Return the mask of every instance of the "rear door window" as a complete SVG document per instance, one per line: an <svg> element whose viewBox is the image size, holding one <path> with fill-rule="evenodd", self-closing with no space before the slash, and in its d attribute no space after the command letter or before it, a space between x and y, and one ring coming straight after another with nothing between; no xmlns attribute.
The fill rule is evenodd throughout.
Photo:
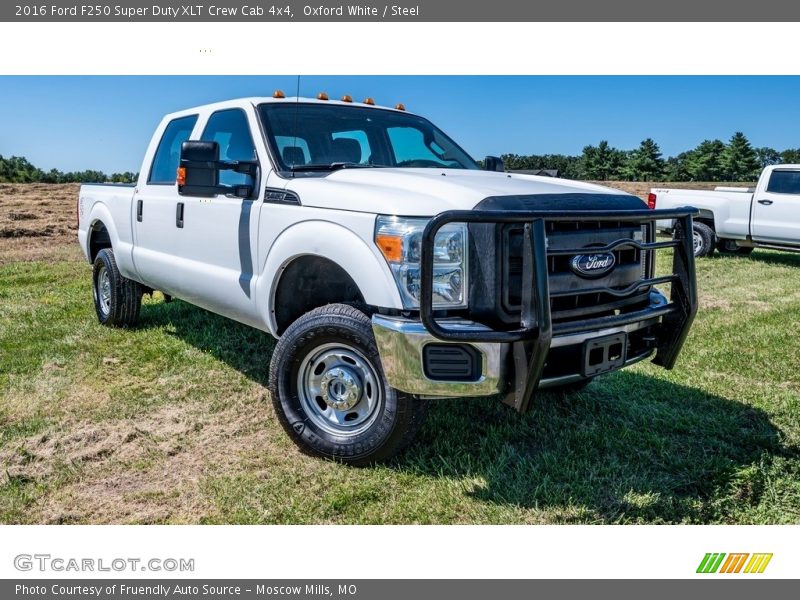
<svg viewBox="0 0 800 600"><path fill-rule="evenodd" d="M189 138L197 120L197 114L172 120L165 129L154 156L148 179L148 184L161 185L171 185L175 183L179 164L181 144Z"/></svg>
<svg viewBox="0 0 800 600"><path fill-rule="evenodd" d="M767 192L781 194L789 194L800 195L800 171L780 170L774 170L770 177L767 188Z"/></svg>

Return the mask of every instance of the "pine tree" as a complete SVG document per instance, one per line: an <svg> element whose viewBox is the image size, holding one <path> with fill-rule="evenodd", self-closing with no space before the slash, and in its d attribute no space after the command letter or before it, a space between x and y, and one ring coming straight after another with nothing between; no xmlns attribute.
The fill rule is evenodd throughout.
<svg viewBox="0 0 800 600"><path fill-rule="evenodd" d="M724 174L723 158L726 146L722 141L716 139L714 140L705 140L699 144L696 148L689 152L686 168L692 181L718 181L722 179Z"/></svg>
<svg viewBox="0 0 800 600"><path fill-rule="evenodd" d="M624 172L629 179L636 181L652 181L661 179L664 173L665 165L659 146L652 138L647 138L641 142L640 146L630 154L629 158L624 168Z"/></svg>
<svg viewBox="0 0 800 600"><path fill-rule="evenodd" d="M742 132L736 132L732 137L724 152L722 161L724 169L725 178L730 181L752 181L758 178L759 170L758 158L755 151L746 137Z"/></svg>
<svg viewBox="0 0 800 600"><path fill-rule="evenodd" d="M580 170L584 178L604 181L617 178L621 175L621 170L624 160L624 153L616 148L611 147L607 141L603 140L596 146L588 146L584 147L581 159L581 166Z"/></svg>

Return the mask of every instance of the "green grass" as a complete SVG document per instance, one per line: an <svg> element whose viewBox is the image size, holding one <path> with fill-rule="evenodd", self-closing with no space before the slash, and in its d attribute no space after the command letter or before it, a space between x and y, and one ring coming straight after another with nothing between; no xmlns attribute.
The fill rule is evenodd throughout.
<svg viewBox="0 0 800 600"><path fill-rule="evenodd" d="M181 302L146 299L138 329L114 330L98 326L91 305L89 269L73 254L61 261L11 263L0 266L0 522L399 523L800 523L800 256L758 250L750 258L718 257L698 261L701 309L677 367L671 372L646 364L600 378L583 392L572 396L540 394L531 413L521 417L494 399L434 400L427 423L413 446L391 464L358 470L304 456L286 439L271 410L265 376L274 344L269 336Z"/></svg>

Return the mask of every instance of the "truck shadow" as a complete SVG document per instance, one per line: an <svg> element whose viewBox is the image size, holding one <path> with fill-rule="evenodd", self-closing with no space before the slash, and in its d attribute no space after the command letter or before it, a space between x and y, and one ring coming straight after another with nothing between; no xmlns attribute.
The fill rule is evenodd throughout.
<svg viewBox="0 0 800 600"><path fill-rule="evenodd" d="M153 328L164 327L168 333L230 365L250 379L265 386L268 384L268 367L276 341L268 334L182 301L177 300L169 303L159 301L147 302L142 306L139 323L139 328Z"/></svg>
<svg viewBox="0 0 800 600"><path fill-rule="evenodd" d="M781 446L778 431L764 412L732 400L633 371L624 371L601 377L578 394L540 393L530 414L520 415L496 400L432 400L428 422L410 450L395 462L395 469L459 481L473 498L507 507L543 510L543 519L564 522L703 522L716 518L709 507L735 485L736 502L757 503L763 491L764 475L762 468L746 471L752 480L735 482L746 466L767 462L773 457L799 454L795 450ZM734 507L716 505L713 510L724 513Z"/></svg>
<svg viewBox="0 0 800 600"><path fill-rule="evenodd" d="M795 253L791 252L757 249L748 257L732 257L737 260L751 260L766 264L779 266L796 267L800 268L800 252ZM712 259L727 258L731 255L716 253L711 257Z"/></svg>
<svg viewBox="0 0 800 600"><path fill-rule="evenodd" d="M396 472L454 482L463 494L505 509L538 509L547 515L543 518L560 522L585 522L589 521L706 522L719 512L734 508L717 505L727 488L735 485L735 502L758 503L765 486L762 468L747 470L752 480L739 480L746 466L764 464L777 457L800 458L798 450L781 445L778 431L763 411L723 397L634 371L624 371L601 377L578 394L543 393L536 397L531 414L519 415L496 399L444 399L431 401L428 420L410 448L388 466ZM141 327L165 327L173 335L224 362L264 387L275 342L266 334L179 301L144 304L141 316Z"/></svg>

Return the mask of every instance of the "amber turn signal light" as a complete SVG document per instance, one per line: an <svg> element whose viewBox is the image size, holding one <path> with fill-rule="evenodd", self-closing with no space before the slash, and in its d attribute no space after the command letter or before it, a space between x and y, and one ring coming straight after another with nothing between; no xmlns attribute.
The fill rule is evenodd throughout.
<svg viewBox="0 0 800 600"><path fill-rule="evenodd" d="M178 186L184 186L186 182L186 167L177 167L177 175L176 179Z"/></svg>
<svg viewBox="0 0 800 600"><path fill-rule="evenodd" d="M376 236L376 244L386 259L391 262L400 262L402 259L402 238L398 236L380 234Z"/></svg>

